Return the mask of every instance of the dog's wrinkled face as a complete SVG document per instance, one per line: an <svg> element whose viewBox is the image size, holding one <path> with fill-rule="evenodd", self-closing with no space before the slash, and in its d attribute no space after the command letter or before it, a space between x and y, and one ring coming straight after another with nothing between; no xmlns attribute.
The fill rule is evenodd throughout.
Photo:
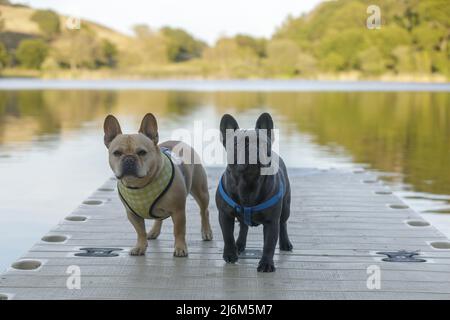
<svg viewBox="0 0 450 320"><path fill-rule="evenodd" d="M118 179L125 179L132 180L145 178L148 175L156 168L159 157L158 136L156 120L152 114L147 114L142 121L140 130L138 134L122 134L120 126L116 118L111 115L107 116L104 123L104 131L105 133L104 140L109 152L109 161L111 168Z"/></svg>
<svg viewBox="0 0 450 320"><path fill-rule="evenodd" d="M234 180L235 185L245 188L252 187L257 184L261 174L261 169L270 166L271 149L273 138L272 132L273 126L273 122L271 117L268 113L264 113L258 119L254 130L250 130L240 129L236 121L232 116L227 114L222 117L220 126L222 142L227 152L227 160L228 164L227 169L230 174L230 178Z"/></svg>
<svg viewBox="0 0 450 320"><path fill-rule="evenodd" d="M111 143L109 149L109 163L116 177L120 179L126 176L130 176L138 178L142 178L148 175L151 167L154 162L155 155L157 150L153 142L147 137L142 134L123 134L116 137Z"/></svg>

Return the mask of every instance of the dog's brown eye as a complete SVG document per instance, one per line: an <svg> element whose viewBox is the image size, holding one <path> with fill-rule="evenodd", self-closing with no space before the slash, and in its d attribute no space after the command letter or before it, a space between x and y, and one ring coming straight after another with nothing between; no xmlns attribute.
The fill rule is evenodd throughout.
<svg viewBox="0 0 450 320"><path fill-rule="evenodd" d="M113 152L113 155L117 157L120 157L122 154L122 152L117 150Z"/></svg>
<svg viewBox="0 0 450 320"><path fill-rule="evenodd" d="M140 150L136 153L140 156L144 156L148 153L144 150Z"/></svg>

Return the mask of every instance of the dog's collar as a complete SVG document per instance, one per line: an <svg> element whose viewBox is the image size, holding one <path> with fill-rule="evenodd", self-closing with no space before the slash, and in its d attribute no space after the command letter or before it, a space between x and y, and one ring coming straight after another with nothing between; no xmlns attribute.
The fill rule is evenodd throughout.
<svg viewBox="0 0 450 320"><path fill-rule="evenodd" d="M256 226L252 222L252 214L259 211L262 211L271 207L278 203L283 197L285 192L285 186L280 175L280 184L278 192L273 196L269 199L255 206L248 207L240 205L231 198L226 192L223 187L223 176L220 178L218 190L223 200L237 212L239 213L243 213L244 219L244 223L249 226Z"/></svg>

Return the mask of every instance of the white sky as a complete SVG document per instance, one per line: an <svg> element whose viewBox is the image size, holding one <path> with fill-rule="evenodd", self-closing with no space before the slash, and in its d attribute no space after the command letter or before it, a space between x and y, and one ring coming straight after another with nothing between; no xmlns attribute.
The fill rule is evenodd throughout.
<svg viewBox="0 0 450 320"><path fill-rule="evenodd" d="M37 8L50 8L67 15L76 16L98 22L102 24L125 33L131 33L131 26L138 23L144 23L156 28L166 25L183 28L202 39L212 43L221 35L231 36L237 33L244 33L256 36L270 36L273 32L284 20L289 13L295 16L312 9L322 0L130 0L122 1L92 0L17 0L13 3L24 3Z"/></svg>

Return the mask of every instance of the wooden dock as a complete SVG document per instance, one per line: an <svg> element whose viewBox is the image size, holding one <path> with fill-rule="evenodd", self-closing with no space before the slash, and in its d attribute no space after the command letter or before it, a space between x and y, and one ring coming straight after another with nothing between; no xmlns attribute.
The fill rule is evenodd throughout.
<svg viewBox="0 0 450 320"><path fill-rule="evenodd" d="M159 239L150 241L146 256L138 257L129 256L128 251L135 243L135 232L126 218L123 207L117 197L114 180L109 180L70 215L53 228L0 278L0 298L5 299L320 299L450 299L450 245L449 240L396 197L374 175L363 170L342 170L294 169L289 172L292 186L292 211L288 227L294 251L290 253L275 253L277 272L269 274L256 273L257 260L251 257L251 249L260 250L262 246L262 228L250 228L248 245L249 255L234 265L226 265L222 259L223 244L214 201L210 205L211 219L215 239L210 242L201 242L199 210L191 198L188 202L187 237L189 258L176 258L172 256L173 248L172 222L168 219L164 222L163 231ZM387 262L381 260L387 256L376 252L394 252L399 250L420 251L418 257L426 262ZM80 257L75 255L87 247L121 248L116 257ZM74 266L81 271L81 289L68 289L68 266ZM213 199L221 169L208 169L210 190ZM380 287L373 286L374 271L379 270Z"/></svg>

